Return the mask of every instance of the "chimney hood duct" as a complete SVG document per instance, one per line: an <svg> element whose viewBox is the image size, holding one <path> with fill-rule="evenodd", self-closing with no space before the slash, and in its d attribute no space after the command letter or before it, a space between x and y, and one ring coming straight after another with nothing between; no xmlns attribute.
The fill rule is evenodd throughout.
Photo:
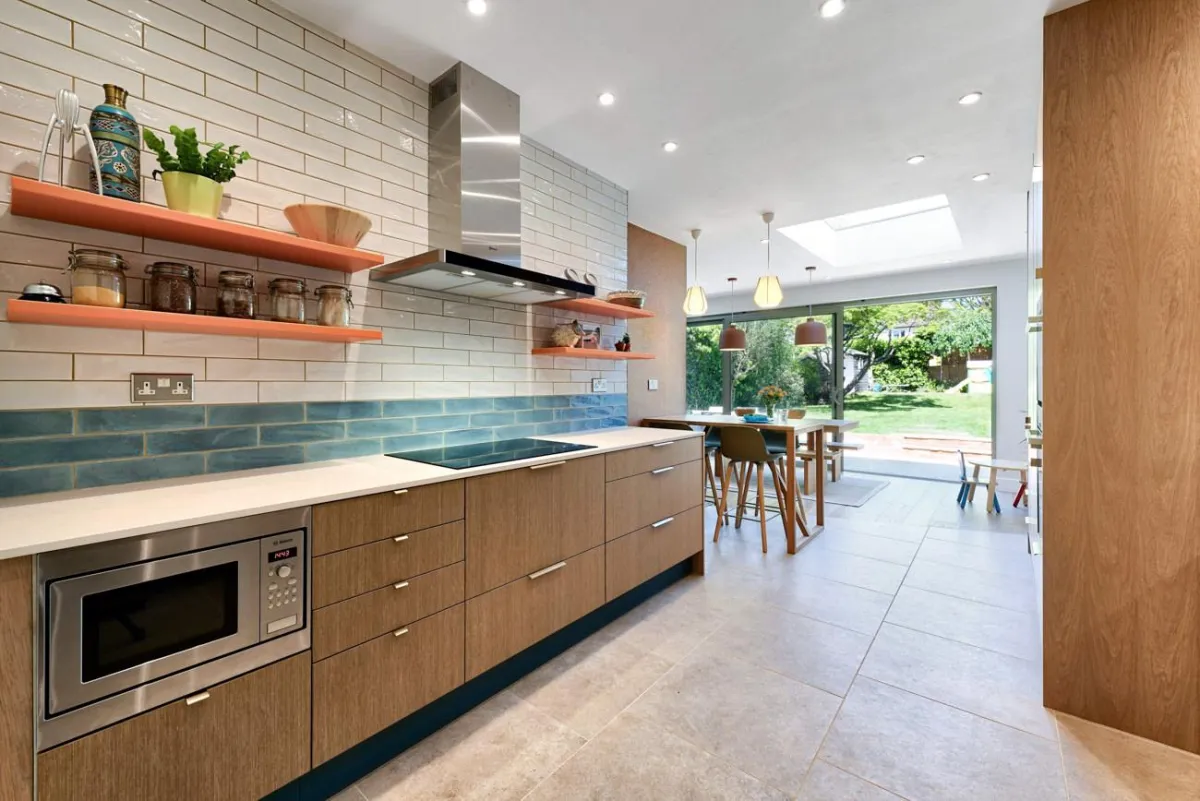
<svg viewBox="0 0 1200 801"><path fill-rule="evenodd" d="M529 304L568 298L593 297L595 286L525 269L521 265L521 212L519 96L465 64L459 62L430 85L430 235L431 251L376 267L370 274L374 281L517 304Z"/></svg>

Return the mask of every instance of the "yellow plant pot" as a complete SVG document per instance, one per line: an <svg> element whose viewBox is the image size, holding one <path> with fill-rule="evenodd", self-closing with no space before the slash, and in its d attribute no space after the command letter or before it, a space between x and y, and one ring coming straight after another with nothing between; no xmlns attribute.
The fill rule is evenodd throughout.
<svg viewBox="0 0 1200 801"><path fill-rule="evenodd" d="M218 219L223 195L223 185L205 176L175 171L161 173L168 209Z"/></svg>

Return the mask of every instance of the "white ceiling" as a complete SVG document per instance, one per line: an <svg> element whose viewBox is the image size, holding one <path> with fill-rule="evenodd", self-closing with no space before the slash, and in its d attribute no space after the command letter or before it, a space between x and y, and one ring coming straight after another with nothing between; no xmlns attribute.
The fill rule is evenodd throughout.
<svg viewBox="0 0 1200 801"><path fill-rule="evenodd" d="M773 269L786 285L804 282L804 264L820 264L817 276L826 280L1011 256L1025 251L1025 200L1034 156L1039 105L1042 18L1053 0L850 0L843 16L823 21L816 12L819 0L493 0L485 17L472 17L461 0L283 0L286 6L428 81L462 59L522 96L522 132L629 189L631 222L690 245L689 228L701 227L701 280L710 290L722 287L728 274L750 282L765 269L761 211L774 210L776 228L939 194L947 195L964 244L960 251L897 262L831 268L782 235L772 238ZM976 107L959 106L956 99L974 89L986 94ZM595 99L602 90L616 93L616 105L602 109ZM920 167L904 163L914 153L929 157ZM666 155L660 144L678 140L679 151ZM971 176L990 171L992 180L975 184Z"/></svg>

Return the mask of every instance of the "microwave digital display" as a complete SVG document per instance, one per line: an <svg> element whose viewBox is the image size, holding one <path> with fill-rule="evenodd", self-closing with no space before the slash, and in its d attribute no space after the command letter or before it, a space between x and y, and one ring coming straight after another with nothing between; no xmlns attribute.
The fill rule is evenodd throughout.
<svg viewBox="0 0 1200 801"><path fill-rule="evenodd" d="M271 552L268 557L268 563L272 563L297 556L299 550L297 545L292 547Z"/></svg>

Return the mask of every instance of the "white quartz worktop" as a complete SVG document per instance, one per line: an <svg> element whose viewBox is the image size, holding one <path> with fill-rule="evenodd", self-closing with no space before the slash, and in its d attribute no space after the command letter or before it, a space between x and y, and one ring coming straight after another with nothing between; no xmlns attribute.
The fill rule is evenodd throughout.
<svg viewBox="0 0 1200 801"><path fill-rule="evenodd" d="M593 445L591 449L538 458L456 470L385 456L374 456L150 482L18 498L0 503L0 559L27 555L382 492L492 473L542 463L585 457L645 445L703 435L695 433L647 428L624 427L576 435L543 436L539 439Z"/></svg>

